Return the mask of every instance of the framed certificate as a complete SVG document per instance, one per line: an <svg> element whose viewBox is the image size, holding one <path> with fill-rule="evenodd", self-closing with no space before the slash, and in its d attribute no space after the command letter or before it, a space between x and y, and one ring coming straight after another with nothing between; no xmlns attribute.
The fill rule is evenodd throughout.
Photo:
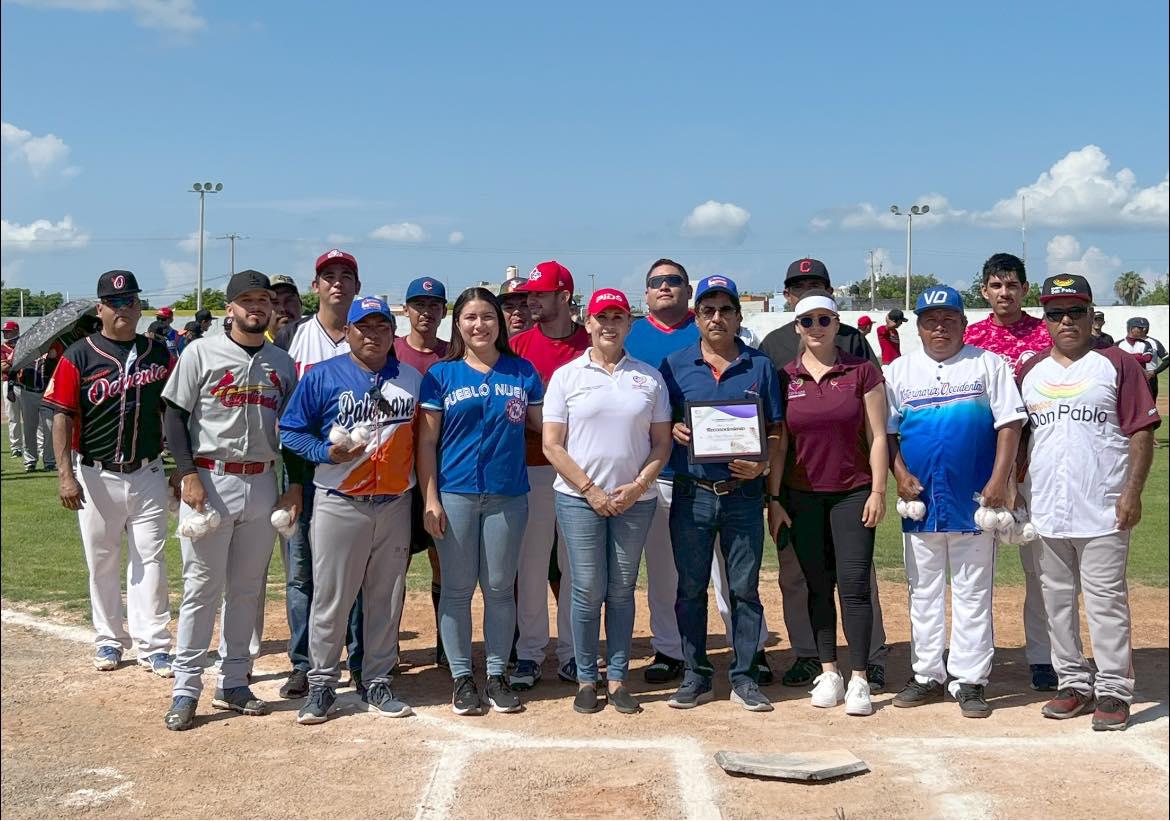
<svg viewBox="0 0 1170 821"><path fill-rule="evenodd" d="M767 457L765 444L766 440L762 403L759 399L735 400L688 401L685 408L687 425L691 431L691 439L688 448L691 463L705 463L728 462L734 459L753 461L765 461Z"/></svg>

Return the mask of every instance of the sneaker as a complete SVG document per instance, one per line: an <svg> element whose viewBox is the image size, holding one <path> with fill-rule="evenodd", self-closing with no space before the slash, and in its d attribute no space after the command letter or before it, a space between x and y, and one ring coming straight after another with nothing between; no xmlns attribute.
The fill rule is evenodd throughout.
<svg viewBox="0 0 1170 821"><path fill-rule="evenodd" d="M172 657L165 652L159 652L146 656L138 656L137 661L139 666L149 670L160 677L167 678L172 678L174 674L171 666L172 662Z"/></svg>
<svg viewBox="0 0 1170 821"><path fill-rule="evenodd" d="M813 682L815 677L821 674L822 667L818 659L810 657L798 657L792 665L784 674L782 678L782 685L790 687L800 687L805 686Z"/></svg>
<svg viewBox="0 0 1170 821"><path fill-rule="evenodd" d="M685 681L683 684L667 702L669 706L678 709L689 709L713 700L714 696L710 680L697 676Z"/></svg>
<svg viewBox="0 0 1170 821"><path fill-rule="evenodd" d="M482 710L482 703L474 679L470 676L463 676L455 680L453 689L452 706L453 712L457 715L479 715Z"/></svg>
<svg viewBox="0 0 1170 821"><path fill-rule="evenodd" d="M607 698L608 703L618 712L624 714L635 714L642 711L642 707L638 701L623 684L619 686L617 690L609 692Z"/></svg>
<svg viewBox="0 0 1170 821"><path fill-rule="evenodd" d="M542 676L541 668L536 662L529 660L519 660L508 678L509 686L513 689L523 691L532 689Z"/></svg>
<svg viewBox="0 0 1170 821"><path fill-rule="evenodd" d="M843 702L845 695L845 687L843 679L839 673L829 672L823 672L815 678L813 682L814 686L810 691L812 705L821 708L832 708Z"/></svg>
<svg viewBox="0 0 1170 821"><path fill-rule="evenodd" d="M753 658L750 674L758 685L762 686L766 686L774 683L774 675L767 661L764 650L758 650Z"/></svg>
<svg viewBox="0 0 1170 821"><path fill-rule="evenodd" d="M985 697L984 685L960 683L954 696L959 704L962 716L968 718L985 718L991 715L992 709Z"/></svg>
<svg viewBox="0 0 1170 821"><path fill-rule="evenodd" d="M859 678L851 677L845 693L845 711L847 715L856 716L867 716L873 714L873 708L871 700L872 687L870 683Z"/></svg>
<svg viewBox="0 0 1170 821"><path fill-rule="evenodd" d="M308 695L310 689L308 681L307 671L298 669L294 669L290 674L285 684L280 688L279 693L282 698L287 699L291 699L302 698Z"/></svg>
<svg viewBox="0 0 1170 821"><path fill-rule="evenodd" d="M122 658L122 652L120 648L109 646L102 646L97 648L93 662L95 669L101 671L110 671L115 669L120 665Z"/></svg>
<svg viewBox="0 0 1170 821"><path fill-rule="evenodd" d="M310 725L323 723L327 721L334 708L336 696L333 690L324 686L311 686L304 704L297 715L297 723L304 725Z"/></svg>
<svg viewBox="0 0 1170 821"><path fill-rule="evenodd" d="M745 710L753 712L769 712L775 710L769 699L763 695L755 681L747 681L734 686L730 696L730 700L741 705Z"/></svg>
<svg viewBox="0 0 1170 821"><path fill-rule="evenodd" d="M487 700L493 710L500 713L514 713L522 710L522 704L520 698L512 691L503 675L488 676L485 692Z"/></svg>
<svg viewBox="0 0 1170 821"><path fill-rule="evenodd" d="M558 672L558 678L562 681L574 684L578 683L578 672L576 660L572 658L559 667Z"/></svg>
<svg viewBox="0 0 1170 821"><path fill-rule="evenodd" d="M926 684L922 684L915 678L911 678L903 689L893 699L894 706L906 708L920 706L932 702L941 701L944 695L944 689L942 684L932 680Z"/></svg>
<svg viewBox="0 0 1170 821"><path fill-rule="evenodd" d="M1053 666L1050 664L1034 664L1030 665L1031 679L1031 688L1032 690L1045 692L1058 690L1058 678Z"/></svg>
<svg viewBox="0 0 1170 821"><path fill-rule="evenodd" d="M1097 699L1096 708L1092 720L1092 730L1097 731L1122 731L1127 728L1130 714L1129 705L1114 696L1105 696Z"/></svg>
<svg viewBox="0 0 1170 821"><path fill-rule="evenodd" d="M1044 717L1058 720L1072 718L1094 710L1096 705L1093 693L1085 693L1072 688L1063 688L1057 693L1056 697L1045 704L1041 711Z"/></svg>
<svg viewBox="0 0 1170 821"><path fill-rule="evenodd" d="M367 694L367 688L363 685L362 678L362 671L359 669L350 671L350 683L359 697L364 700Z"/></svg>
<svg viewBox="0 0 1170 821"><path fill-rule="evenodd" d="M394 696L388 683L374 682L364 691L363 700L368 704L368 711L384 716L395 718L407 717L413 714L412 707Z"/></svg>
<svg viewBox="0 0 1170 821"><path fill-rule="evenodd" d="M35 464L31 465L26 464L23 470L27 473L35 473L37 469Z"/></svg>
<svg viewBox="0 0 1170 821"><path fill-rule="evenodd" d="M681 678L685 670L685 663L680 659L676 659L661 653L656 653L653 662L643 671L644 679L647 683L662 684Z"/></svg>
<svg viewBox="0 0 1170 821"><path fill-rule="evenodd" d="M573 708L576 712L584 714L591 714L599 712L604 708L604 703L598 699L598 690L596 684L588 684L580 687L579 688L573 702Z"/></svg>
<svg viewBox="0 0 1170 821"><path fill-rule="evenodd" d="M23 459L23 451L18 449L19 450L13 450L10 455L12 458Z"/></svg>
<svg viewBox="0 0 1170 821"><path fill-rule="evenodd" d="M869 664L866 669L869 692L873 694L881 693L884 689L886 684L885 669L883 665L875 664Z"/></svg>
<svg viewBox="0 0 1170 821"><path fill-rule="evenodd" d="M197 699L187 696L178 696L173 698L171 707L164 717L164 724L168 730L177 731L183 731L191 729L194 725L197 703Z"/></svg>
<svg viewBox="0 0 1170 821"><path fill-rule="evenodd" d="M234 711L247 716L260 716L270 714L271 706L266 702L256 697L247 685L224 689L217 689L211 703L214 708Z"/></svg>

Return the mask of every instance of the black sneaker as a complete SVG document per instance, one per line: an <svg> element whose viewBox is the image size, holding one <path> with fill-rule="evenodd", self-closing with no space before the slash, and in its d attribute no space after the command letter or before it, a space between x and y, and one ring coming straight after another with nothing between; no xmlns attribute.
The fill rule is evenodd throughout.
<svg viewBox="0 0 1170 821"><path fill-rule="evenodd" d="M333 690L324 686L312 686L304 704L298 713L297 720L298 724L309 725L323 723L327 721L334 708L336 696Z"/></svg>
<svg viewBox="0 0 1170 821"><path fill-rule="evenodd" d="M642 707L635 697L629 691L623 683L617 690L609 692L607 698L609 704L618 712L624 714L635 714L642 711Z"/></svg>
<svg viewBox="0 0 1170 821"><path fill-rule="evenodd" d="M932 702L942 701L945 692L942 684L933 680L924 685L915 678L911 678L903 689L893 699L894 706L906 708L920 706Z"/></svg>
<svg viewBox="0 0 1170 821"><path fill-rule="evenodd" d="M959 704L963 716L969 718L985 718L991 715L992 709L985 697L983 685L959 683L955 697Z"/></svg>
<svg viewBox="0 0 1170 821"><path fill-rule="evenodd" d="M485 692L488 703L495 712L506 713L518 712L522 710L521 698L512 691L503 675L488 676Z"/></svg>
<svg viewBox="0 0 1170 821"><path fill-rule="evenodd" d="M482 711L482 703L474 679L470 676L463 676L455 680L453 689L452 706L453 712L457 715L479 715Z"/></svg>
<svg viewBox="0 0 1170 821"><path fill-rule="evenodd" d="M875 664L869 664L866 669L867 671L867 679L871 695L883 692L886 683L885 668L883 665Z"/></svg>
<svg viewBox="0 0 1170 821"><path fill-rule="evenodd" d="M819 659L811 657L797 657L791 667L784 674L782 678L782 685L789 687L802 687L812 683L814 679L822 673L822 666Z"/></svg>
<svg viewBox="0 0 1170 821"><path fill-rule="evenodd" d="M758 650L753 658L750 674L757 684L761 686L766 686L774 683L774 675L767 661L764 650Z"/></svg>
<svg viewBox="0 0 1170 821"><path fill-rule="evenodd" d="M257 716L268 715L271 711L271 706L266 702L257 698L247 686L240 686L226 689L217 689L211 703L217 709L231 710L247 716Z"/></svg>
<svg viewBox="0 0 1170 821"><path fill-rule="evenodd" d="M389 684L376 681L367 688L363 698L367 702L369 712L393 718L407 717L413 714L412 707L394 696Z"/></svg>
<svg viewBox="0 0 1170 821"><path fill-rule="evenodd" d="M279 693L282 698L287 699L303 698L309 694L309 687L307 671L294 669L290 674L284 685L280 688Z"/></svg>
<svg viewBox="0 0 1170 821"><path fill-rule="evenodd" d="M579 687L573 703L573 708L576 712L584 714L591 714L596 713L602 710L605 704L598 699L598 693L596 684L592 684Z"/></svg>
<svg viewBox="0 0 1170 821"><path fill-rule="evenodd" d="M197 699L187 696L178 696L173 698L171 707L164 717L164 724L168 730L177 731L185 731L193 728L197 705Z"/></svg>
<svg viewBox="0 0 1170 821"><path fill-rule="evenodd" d="M1031 689L1042 692L1056 691L1058 687L1059 681L1053 665L1049 664L1034 664L1030 665L1031 683Z"/></svg>
<svg viewBox="0 0 1170 821"><path fill-rule="evenodd" d="M685 663L680 659L676 659L661 653L656 653L652 664L643 671L644 679L647 683L660 684L668 683L681 677L685 669Z"/></svg>

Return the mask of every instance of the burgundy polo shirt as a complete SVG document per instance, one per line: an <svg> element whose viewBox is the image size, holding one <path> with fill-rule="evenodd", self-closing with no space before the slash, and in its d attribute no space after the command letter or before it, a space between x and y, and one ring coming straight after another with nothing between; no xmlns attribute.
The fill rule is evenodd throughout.
<svg viewBox="0 0 1170 821"><path fill-rule="evenodd" d="M783 485L801 491L838 492L852 490L872 482L869 460L869 445L866 437L864 395L884 382L881 371L869 360L840 353L837 363L817 383L797 358L781 371L781 392L785 402L785 419L790 434Z"/></svg>

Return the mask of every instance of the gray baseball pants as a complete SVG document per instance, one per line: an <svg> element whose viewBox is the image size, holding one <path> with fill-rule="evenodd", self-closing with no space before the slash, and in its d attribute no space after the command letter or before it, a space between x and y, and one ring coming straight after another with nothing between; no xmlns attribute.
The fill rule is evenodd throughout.
<svg viewBox="0 0 1170 821"><path fill-rule="evenodd" d="M217 475L200 467L199 474L207 494L207 504L219 511L223 523L196 541L180 538L183 562L184 594L179 614L175 660L172 666L175 676L173 695L198 698L202 690L202 676L221 598L224 604L223 631L226 647L217 686L223 689L245 686L252 664L249 645L256 622L256 610L261 604L276 533L269 520L277 499L276 475L271 471L256 475ZM192 511L184 502L180 511L180 520Z"/></svg>
<svg viewBox="0 0 1170 821"><path fill-rule="evenodd" d="M21 408L23 461L25 466L36 466L39 457L47 469L55 466L51 428L51 414L43 411L43 394L26 388L20 388L17 395Z"/></svg>
<svg viewBox="0 0 1170 821"><path fill-rule="evenodd" d="M1058 676L1060 689L1069 688L1101 697L1112 696L1128 704L1133 702L1135 681L1132 662L1131 625L1126 570L1130 539L1129 530L1092 538L1061 538L1041 536L1043 548L1040 554L1040 577L1052 651L1052 661ZM1077 596L1078 580L1083 595L1090 639L1097 670L1095 679L1080 642L1080 622Z"/></svg>
<svg viewBox="0 0 1170 821"><path fill-rule="evenodd" d="M350 612L360 590L363 594L364 638L363 685L389 682L398 658L398 636L405 596L405 576L408 564L411 526L411 497L409 492L385 502L342 496L318 488L314 496L311 529L314 592L309 627L310 685L336 689L339 682L340 663Z"/></svg>
<svg viewBox="0 0 1170 821"><path fill-rule="evenodd" d="M10 451L13 455L22 452L23 440L21 397L22 390L18 385L12 384L13 400L8 400L8 390L9 384L6 380L3 384L5 390L4 407L7 418Z"/></svg>

